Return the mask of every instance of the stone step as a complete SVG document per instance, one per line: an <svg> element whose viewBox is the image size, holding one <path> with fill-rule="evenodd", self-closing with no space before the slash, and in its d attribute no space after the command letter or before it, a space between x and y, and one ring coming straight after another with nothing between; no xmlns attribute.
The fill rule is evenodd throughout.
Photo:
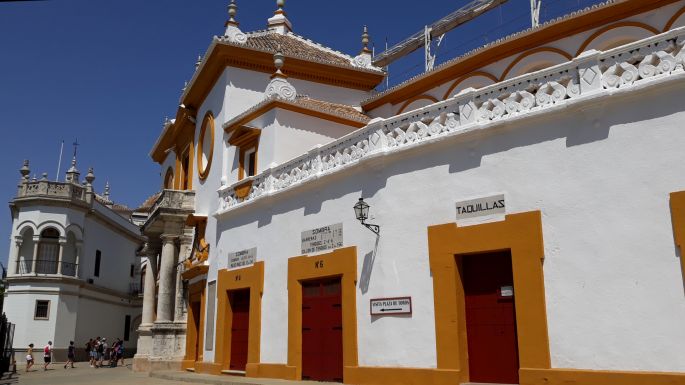
<svg viewBox="0 0 685 385"><path fill-rule="evenodd" d="M221 373L224 374L236 376L243 376L243 378L246 374L246 372L245 371L235 370L222 370Z"/></svg>
<svg viewBox="0 0 685 385"><path fill-rule="evenodd" d="M480 383L472 382L468 382L466 383L461 383L461 385L519 385L517 384L510 384L492 383Z"/></svg>

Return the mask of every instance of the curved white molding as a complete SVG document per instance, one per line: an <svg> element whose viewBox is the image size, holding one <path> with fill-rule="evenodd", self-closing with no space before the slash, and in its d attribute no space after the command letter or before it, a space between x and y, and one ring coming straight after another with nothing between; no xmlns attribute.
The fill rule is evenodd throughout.
<svg viewBox="0 0 685 385"><path fill-rule="evenodd" d="M276 97L287 100L294 100L296 97L296 91L294 87L284 78L280 77L276 77L271 80L267 86L265 93L266 97L270 98L272 97Z"/></svg>
<svg viewBox="0 0 685 385"><path fill-rule="evenodd" d="M507 79L513 78L519 76L548 68L560 64L567 62L568 58L558 52L550 51L540 51L525 57L508 70L506 75Z"/></svg>
<svg viewBox="0 0 685 385"><path fill-rule="evenodd" d="M247 35L244 33L237 27L233 25L228 25L224 35L226 39L230 42L236 43L243 44L247 42Z"/></svg>
<svg viewBox="0 0 685 385"><path fill-rule="evenodd" d="M219 209L213 216L223 216L239 208L289 189L356 165L363 159L381 156L495 126L501 122L525 119L532 115L550 112L576 104L590 102L596 98L633 92L649 85L658 86L673 79L685 80L685 27L677 29L605 52L593 51L586 52L573 60L553 67L494 84L478 90L467 90L452 98L384 120L375 121L365 127L280 165L270 168L251 178L251 189L245 198L238 198L235 188L245 184L244 180L219 189Z"/></svg>
<svg viewBox="0 0 685 385"><path fill-rule="evenodd" d="M593 49L602 51L607 50L654 36L653 33L643 28L635 26L621 26L609 30L593 38L584 49L585 51Z"/></svg>

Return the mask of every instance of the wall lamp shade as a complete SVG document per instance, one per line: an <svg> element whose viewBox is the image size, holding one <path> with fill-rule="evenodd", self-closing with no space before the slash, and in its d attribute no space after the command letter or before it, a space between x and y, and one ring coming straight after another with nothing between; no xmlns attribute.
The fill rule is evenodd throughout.
<svg viewBox="0 0 685 385"><path fill-rule="evenodd" d="M356 219L360 221L361 224L376 234L379 235L380 230L380 226L372 224L364 223L369 217L369 210L370 206L364 202L363 198L359 198L359 200L353 207L355 213Z"/></svg>

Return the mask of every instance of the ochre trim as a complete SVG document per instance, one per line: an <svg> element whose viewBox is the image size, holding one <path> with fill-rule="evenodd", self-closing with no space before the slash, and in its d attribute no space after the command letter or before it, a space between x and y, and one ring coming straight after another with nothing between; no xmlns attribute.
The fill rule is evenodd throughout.
<svg viewBox="0 0 685 385"><path fill-rule="evenodd" d="M428 368L412 368L390 367L344 367L344 373L345 383L360 385L414 385L419 384L442 385L451 385L460 383L460 372L457 370L447 370Z"/></svg>
<svg viewBox="0 0 685 385"><path fill-rule="evenodd" d="M437 98L434 97L430 95L424 94L423 95L419 95L411 98L404 103L400 108L396 114L400 114L412 103L419 100L428 100L432 102L432 103L436 103L438 102Z"/></svg>
<svg viewBox="0 0 685 385"><path fill-rule="evenodd" d="M342 289L343 354L343 367L356 367L358 363L357 347L356 298L357 252L356 247L347 247L345 248L337 249L329 253L312 256L299 256L288 259L288 361L287 366L296 368L295 380L301 380L302 374L302 290L301 281L329 277L340 276ZM345 376L343 382L349 382Z"/></svg>
<svg viewBox="0 0 685 385"><path fill-rule="evenodd" d="M188 143L192 143L194 138L195 128L196 110L185 107L178 107L174 123L166 130L162 134L162 136L155 145L150 154L153 160L161 165L166 157L168 149L173 148L178 159L179 149L183 150ZM192 164L193 158L190 158Z"/></svg>
<svg viewBox="0 0 685 385"><path fill-rule="evenodd" d="M195 81L191 83L183 101L183 105L198 108L203 102L224 71L227 66L270 74L274 72L273 61L273 53L252 50L247 48L221 44L217 44L206 59ZM324 64L293 57L288 57L282 70L290 77L319 83L360 90L370 91L385 78L383 73L360 70L350 67L341 67Z"/></svg>
<svg viewBox="0 0 685 385"><path fill-rule="evenodd" d="M182 364L183 368L194 367L195 363L203 361L203 340L206 306L205 290L206 284L206 280L202 280L188 286L188 305L187 320L185 357ZM190 308L193 302L200 300L200 314L199 327L196 331L194 327L191 327L194 323L193 313ZM195 346L196 340L199 351L195 352L193 350ZM195 359L195 353L197 354L197 362Z"/></svg>
<svg viewBox="0 0 685 385"><path fill-rule="evenodd" d="M362 105L364 111L369 111L388 103L397 104L412 97L426 92L470 72L475 71L495 62L518 54L526 50L541 46L573 35L587 31L677 2L678 0L615 0L615 2L577 16L569 17L527 32L521 33L512 38L488 47L478 52L443 66L425 76L421 76L416 80L405 83L398 88L377 98L372 99Z"/></svg>
<svg viewBox="0 0 685 385"><path fill-rule="evenodd" d="M297 376L297 371L295 367L284 365L286 364L252 363L248 363L246 369L246 376L254 378L275 378L289 380L295 380Z"/></svg>
<svg viewBox="0 0 685 385"><path fill-rule="evenodd" d="M541 216L539 211L507 215L504 221L461 227L454 223L432 226L428 228L428 238L430 266L433 279L437 361L438 369L460 370L462 383L468 381L468 356L465 320L465 297L457 259L459 255L505 250L510 250L513 269L514 286L516 291L515 301L520 368L550 369L550 357L546 315L545 296L542 263L544 255Z"/></svg>
<svg viewBox="0 0 685 385"><path fill-rule="evenodd" d="M224 131L229 133L238 127L247 125L252 121L275 108L279 108L328 121L358 128L364 127L366 123L351 119L346 118L340 115L327 113L322 111L311 109L281 100L273 99L273 100L250 112L238 120L224 126Z"/></svg>
<svg viewBox="0 0 685 385"><path fill-rule="evenodd" d="M674 241L680 252L681 262L681 267L683 279L685 282L685 256L683 256L685 243L685 191L678 192L674 192L670 194L670 202L672 225L673 227Z"/></svg>
<svg viewBox="0 0 685 385"><path fill-rule="evenodd" d="M197 162L198 176L200 180L205 180L207 177L212 163L215 132L215 128L214 117L211 111L208 111L205 115L200 130L197 147ZM211 137L209 153L206 167L203 167L202 160L204 149L204 138L207 133L208 129Z"/></svg>
<svg viewBox="0 0 685 385"><path fill-rule="evenodd" d="M235 191L236 198L241 199L245 199L249 194L251 190L252 184L252 180L250 180L246 182L236 187L235 186L234 192ZM244 151L241 151L241 157L245 158L244 157ZM244 170L240 175L241 179L244 174ZM242 166L241 164L241 168L242 170Z"/></svg>
<svg viewBox="0 0 685 385"><path fill-rule="evenodd" d="M218 272L217 287L217 299L215 351L215 363L225 370L230 369L230 357L232 312L229 299L229 290L250 289L250 305L248 343L248 353L247 362L248 366L258 364L260 360L261 314L261 303L264 284L264 262L260 261L251 266L234 270L223 269ZM248 371L248 377L253 374Z"/></svg>
<svg viewBox="0 0 685 385"><path fill-rule="evenodd" d="M527 51L521 54L517 57L509 64L500 77L499 81L502 81L506 79L513 67L524 59L532 55L543 52L550 52L558 54L562 56L568 60L572 60L572 56L567 52L557 48L553 47L540 47Z"/></svg>
<svg viewBox="0 0 685 385"><path fill-rule="evenodd" d="M643 23L634 21L622 21L604 27L596 31L587 39L582 43L580 47L576 53L576 57L577 56L584 52L589 45L598 37L607 32L614 29L624 27L634 27L641 28L650 32L656 35L660 33L657 29L653 27Z"/></svg>
<svg viewBox="0 0 685 385"><path fill-rule="evenodd" d="M207 265L195 265L182 273L182 278L185 280L189 280L202 275L206 275L208 271L209 266Z"/></svg>
<svg viewBox="0 0 685 385"><path fill-rule="evenodd" d="M444 93L443 100L449 99L450 95L458 85L467 80L474 77L480 76L485 77L493 81L494 84L499 80L493 75L489 73L482 71L475 71L461 77L455 81L453 83L449 88L445 94Z"/></svg>
<svg viewBox="0 0 685 385"><path fill-rule="evenodd" d="M562 369L540 369L520 368L520 383L528 385L564 385L568 384L591 385L685 385L685 373L655 372L602 371L588 370Z"/></svg>
<svg viewBox="0 0 685 385"><path fill-rule="evenodd" d="M673 25L678 18L684 14L685 14L685 7L683 7L674 14L665 25L663 32L670 30Z"/></svg>

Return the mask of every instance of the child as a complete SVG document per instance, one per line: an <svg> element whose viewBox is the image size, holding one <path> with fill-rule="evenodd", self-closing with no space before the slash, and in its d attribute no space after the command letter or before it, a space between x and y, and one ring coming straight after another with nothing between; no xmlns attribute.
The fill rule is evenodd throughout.
<svg viewBox="0 0 685 385"><path fill-rule="evenodd" d="M27 361L26 372L29 372L29 370L34 364L33 350L34 344L32 343L30 343L27 351L26 360Z"/></svg>
<svg viewBox="0 0 685 385"><path fill-rule="evenodd" d="M70 340L70 345L68 348L68 360L64 366L65 370L69 364L71 368L76 368L74 367L75 353L75 349L74 342Z"/></svg>

